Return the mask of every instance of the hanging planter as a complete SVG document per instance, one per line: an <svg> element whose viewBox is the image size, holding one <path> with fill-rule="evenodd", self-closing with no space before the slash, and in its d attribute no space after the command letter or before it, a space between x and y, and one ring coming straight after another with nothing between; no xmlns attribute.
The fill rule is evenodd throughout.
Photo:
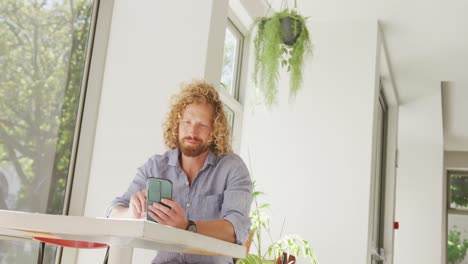
<svg viewBox="0 0 468 264"><path fill-rule="evenodd" d="M284 9L280 12L276 12L271 17L261 17L256 20L257 33L254 40L255 53L254 78L255 85L263 92L267 105L271 105L276 102L277 98L278 90L279 66L286 68L289 73L290 79L290 97L294 97L301 87L302 83L302 70L305 57L312 54L312 45L309 38L309 33L306 24L306 18L297 13L296 9Z"/></svg>
<svg viewBox="0 0 468 264"><path fill-rule="evenodd" d="M296 19L290 16L286 17L280 19L281 32L280 30L281 37L282 43L288 46L294 46L299 36L302 31L302 24Z"/></svg>

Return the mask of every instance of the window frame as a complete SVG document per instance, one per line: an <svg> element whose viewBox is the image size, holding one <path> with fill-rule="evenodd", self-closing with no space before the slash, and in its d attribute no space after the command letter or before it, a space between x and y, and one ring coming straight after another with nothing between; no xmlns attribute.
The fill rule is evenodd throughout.
<svg viewBox="0 0 468 264"><path fill-rule="evenodd" d="M231 133L233 152L240 153L243 116L244 108L242 103L243 87L243 81L245 77L245 67L244 63L248 50L245 44L247 40L246 34L242 24L239 21L233 10L229 7L226 25L226 29L229 29L239 41L238 45L236 48L236 58L234 68L233 77L234 93L232 96L225 88L220 87L219 92L221 101L233 112L234 116ZM224 58L224 47L222 57ZM220 85L221 87L221 75L220 77Z"/></svg>
<svg viewBox="0 0 468 264"><path fill-rule="evenodd" d="M241 72L242 68L242 64L244 49L244 45L245 37L239 29L235 24L230 17L228 17L226 27L226 29L230 31L234 36L238 42L237 43L235 53L235 58L233 68L233 77L232 84L233 94L229 96L231 96L239 102ZM224 51L223 56L224 58Z"/></svg>
<svg viewBox="0 0 468 264"><path fill-rule="evenodd" d="M91 23L90 34L87 45L89 46L85 60L85 65L81 91L80 103L77 115L77 123L75 129L75 138L73 144L72 155L70 159L69 176L68 175L63 215L76 215L81 216L85 215L85 208L87 197L87 193L95 140L98 116L102 88L104 77L113 10L115 0L94 0L93 15ZM56 257L56 263L76 263L78 257L79 249L64 247L59 247Z"/></svg>
<svg viewBox="0 0 468 264"><path fill-rule="evenodd" d="M468 170L459 169L459 170L452 169L448 169L446 173L447 177L447 181L446 190L447 195L446 199L447 203L446 202L447 218L449 214L466 215L468 215L468 208L466 209L452 208L451 205L451 197L450 184L450 180L451 176L461 176L468 177Z"/></svg>
<svg viewBox="0 0 468 264"><path fill-rule="evenodd" d="M445 194L445 215L444 222L445 228L443 236L444 238L443 245L444 243L444 254L445 262L448 263L448 239L450 230L449 229L449 216L452 215L464 216L468 216L468 210L464 209L451 208L451 202L450 179L452 175L468 176L468 169L452 168L445 168L445 184L444 188Z"/></svg>

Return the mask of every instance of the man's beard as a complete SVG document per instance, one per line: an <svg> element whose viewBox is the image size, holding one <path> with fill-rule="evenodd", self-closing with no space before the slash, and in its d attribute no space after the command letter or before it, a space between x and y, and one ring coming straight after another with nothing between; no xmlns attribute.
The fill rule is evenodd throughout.
<svg viewBox="0 0 468 264"><path fill-rule="evenodd" d="M208 150L210 146L210 144L203 144L201 140L197 138L187 137L186 137L181 140L179 140L180 151L186 156L191 157L196 157ZM190 140L195 141L199 144L193 145L189 145L185 143L185 140Z"/></svg>

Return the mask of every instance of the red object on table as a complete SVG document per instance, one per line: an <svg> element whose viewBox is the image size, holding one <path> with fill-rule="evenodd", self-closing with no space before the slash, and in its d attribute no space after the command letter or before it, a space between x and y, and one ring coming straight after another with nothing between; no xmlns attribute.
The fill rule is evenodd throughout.
<svg viewBox="0 0 468 264"><path fill-rule="evenodd" d="M396 221L394 223L394 229L397 230L399 229L399 223L400 222Z"/></svg>
<svg viewBox="0 0 468 264"><path fill-rule="evenodd" d="M36 236L32 239L42 242L56 245L65 247L78 248L87 249L91 249L104 248L108 246L107 244L91 242L72 240L59 239L42 237L36 237Z"/></svg>

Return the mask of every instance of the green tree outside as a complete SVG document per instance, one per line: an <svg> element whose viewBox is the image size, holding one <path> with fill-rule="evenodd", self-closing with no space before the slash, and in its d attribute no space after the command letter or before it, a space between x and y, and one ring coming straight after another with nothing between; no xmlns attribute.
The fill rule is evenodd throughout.
<svg viewBox="0 0 468 264"><path fill-rule="evenodd" d="M464 259L468 257L467 253L468 249L468 240L463 238L463 232L455 225L451 230L448 231L447 242L447 258L449 264L457 264L462 263ZM451 204L450 207L459 210L468 209L468 175L450 175L449 182L450 200Z"/></svg>
<svg viewBox="0 0 468 264"><path fill-rule="evenodd" d="M448 263L451 264L458 264L462 262L465 258L466 254L468 250L468 240L466 239L462 239L461 232L456 226L454 228L449 231L448 238L448 244L447 253Z"/></svg>
<svg viewBox="0 0 468 264"><path fill-rule="evenodd" d="M450 177L450 184L451 202L455 204L457 206L463 208L468 208L468 175L465 176L461 175L453 175L451 176Z"/></svg>
<svg viewBox="0 0 468 264"><path fill-rule="evenodd" d="M7 209L55 214L63 214L64 198L76 121L88 39L91 23L93 0L26 0L22 1L10 0L1 0L0 5L0 157L0 168L14 168L20 183L20 190L16 194L15 203ZM24 252L8 252L8 260L3 259L0 249L0 262L12 263L23 258ZM4 188L0 192L1 205L6 206ZM0 177L7 178L0 172Z"/></svg>
<svg viewBox="0 0 468 264"><path fill-rule="evenodd" d="M0 65L1 69L0 80L0 161L3 166L13 165L21 181L21 189L16 209L27 211L42 209L41 203L46 205L47 213L62 214L64 189L66 183L76 119L77 110L84 65L86 44L90 27L92 1L24 1L4 0L0 7ZM46 182L50 183L51 194L47 202L37 200L49 187ZM43 175L49 165L52 169L50 175Z"/></svg>

